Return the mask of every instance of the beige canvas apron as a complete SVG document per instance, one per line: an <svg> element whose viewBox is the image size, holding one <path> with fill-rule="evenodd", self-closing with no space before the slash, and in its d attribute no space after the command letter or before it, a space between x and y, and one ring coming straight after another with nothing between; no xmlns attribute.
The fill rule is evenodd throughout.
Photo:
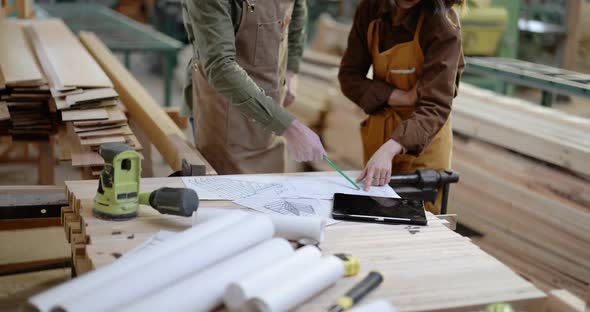
<svg viewBox="0 0 590 312"><path fill-rule="evenodd" d="M379 35L382 24L381 18L370 22L368 33L368 40L369 48L372 54L372 61L375 77L385 81L397 88L406 91L411 90L418 82L423 70L424 56L419 43L419 35L425 16L421 13L415 32L413 40L405 43L398 44L383 52L379 51ZM421 155L417 157L409 155L398 155L393 159L392 174L401 174L412 173L419 169L434 169L439 170L450 169L451 163L452 141L451 118L450 117ZM390 138L397 127L405 120L411 117L414 112L414 107L396 107L386 109L379 113L370 116L361 124L361 131L363 142L365 162ZM426 209L436 214L440 212L442 196L440 192L434 205L426 202Z"/></svg>
<svg viewBox="0 0 590 312"><path fill-rule="evenodd" d="M242 174L284 172L285 162L284 144L282 139L267 131L261 129L248 117L226 99L220 95L209 85L201 67L196 63L193 75L193 113L195 120L195 141L198 149L219 174ZM241 21L235 40L237 62L266 94L274 99L277 104L282 105L286 92L285 84L287 56L287 33L293 7L293 0L252 0L244 1ZM254 10L250 10L247 1L254 6Z"/></svg>

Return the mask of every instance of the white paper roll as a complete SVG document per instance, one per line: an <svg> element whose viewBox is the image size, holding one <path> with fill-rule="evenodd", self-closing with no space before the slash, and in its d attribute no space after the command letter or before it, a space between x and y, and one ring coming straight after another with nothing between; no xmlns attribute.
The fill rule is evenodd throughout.
<svg viewBox="0 0 590 312"><path fill-rule="evenodd" d="M392 304L387 301L383 300L378 300L371 303L366 304L349 310L349 312L397 312L397 310Z"/></svg>
<svg viewBox="0 0 590 312"><path fill-rule="evenodd" d="M187 312L192 311L208 311L221 304L224 291L229 283L238 279L249 273L256 272L267 266L285 259L293 253L293 248L289 242L281 238L274 238L236 255L220 263L210 267L171 286L162 291L157 291L144 297L139 301L122 310L126 312L167 311Z"/></svg>
<svg viewBox="0 0 590 312"><path fill-rule="evenodd" d="M321 252L317 247L311 246L307 246L297 250L293 255L268 267L258 272L253 272L236 281L232 282L227 288L223 297L225 305L230 311L236 311L248 300L267 291L272 291L277 284L290 280L295 272L304 272L321 261Z"/></svg>
<svg viewBox="0 0 590 312"><path fill-rule="evenodd" d="M196 273L216 263L273 237L274 229L272 222L265 215L259 214L246 215L239 223L235 223L195 242L182 250L176 250L154 260L142 266L137 266L128 272L107 283L97 285L96 289L82 294L76 298L72 298L59 306L64 310L72 312L77 311L83 311L87 312L116 310L149 294L165 288L186 276ZM190 296L190 291L185 294Z"/></svg>
<svg viewBox="0 0 590 312"><path fill-rule="evenodd" d="M334 256L328 256L323 258L317 263L303 271L292 273L293 277L287 280L283 280L281 284L276 285L253 298L250 303L256 308L256 311L271 312L280 312L287 311L299 305L334 283L344 275L344 265L341 259Z"/></svg>
<svg viewBox="0 0 590 312"><path fill-rule="evenodd" d="M319 243L323 241L326 224L326 220L324 218L309 216L292 216L269 214L265 214L271 219L275 227L275 235L289 240L295 241L306 238L315 240ZM235 213L240 214L259 214L259 212L247 212L242 210L227 208L203 208L196 211L193 215L193 225L213 219L217 217Z"/></svg>
<svg viewBox="0 0 590 312"><path fill-rule="evenodd" d="M139 257L124 257L119 259L110 265L85 274L33 297L28 300L28 304L38 310L43 312L50 311L52 308L73 298L77 298L81 295L93 291L99 285L116 279L130 271L138 267L143 266L158 258L179 250L183 250L209 235L221 229L237 223L244 219L244 215L236 214L230 215L203 223L198 226L179 233L168 240L158 249L148 250Z"/></svg>

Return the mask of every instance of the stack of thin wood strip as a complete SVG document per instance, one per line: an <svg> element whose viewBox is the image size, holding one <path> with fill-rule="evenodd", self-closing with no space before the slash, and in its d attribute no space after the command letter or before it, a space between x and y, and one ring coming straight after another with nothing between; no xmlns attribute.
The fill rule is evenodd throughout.
<svg viewBox="0 0 590 312"><path fill-rule="evenodd" d="M569 115L550 108L545 108L520 100L500 95L464 84L454 102L453 129L456 134L453 157L453 168L460 173L462 182L452 188L450 208L459 215L459 222L485 235L476 242L545 290L558 287L565 288L581 297L590 281L590 188L590 166L587 162L590 158L590 120ZM468 142L460 139L464 136L470 138Z"/></svg>
<svg viewBox="0 0 590 312"><path fill-rule="evenodd" d="M457 136L454 143L453 160L453 169L460 173L461 182L451 188L450 211L459 215L459 222L484 235L477 239L477 243L545 290L560 287L582 296L590 280L590 181L575 176L559 168L554 168L502 148L473 139L466 141Z"/></svg>
<svg viewBox="0 0 590 312"><path fill-rule="evenodd" d="M27 30L44 71L48 77L52 98L51 103L55 110L60 113L65 129L59 132L62 136L61 141L67 142L71 155L61 155L62 159L71 158L73 166L91 168L93 175L98 174L104 162L97 152L100 145L106 143L125 143L137 149L142 149L140 144L127 124L127 118L111 81L97 63L87 51L76 37L61 20L57 19L36 20L27 25Z"/></svg>
<svg viewBox="0 0 590 312"><path fill-rule="evenodd" d="M48 103L50 98L49 87L41 71L20 23L6 20L0 22L0 135L9 135L16 140L48 140L50 135L55 132L55 126L54 115L50 113Z"/></svg>
<svg viewBox="0 0 590 312"><path fill-rule="evenodd" d="M463 84L459 93L453 104L453 131L488 142L584 175L590 175L590 142L589 137L590 129L587 119L574 116L551 109L533 105L528 102L501 95Z"/></svg>

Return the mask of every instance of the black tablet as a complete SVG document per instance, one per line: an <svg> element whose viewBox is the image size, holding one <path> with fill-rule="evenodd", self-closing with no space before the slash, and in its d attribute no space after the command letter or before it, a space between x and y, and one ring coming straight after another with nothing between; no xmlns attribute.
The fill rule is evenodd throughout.
<svg viewBox="0 0 590 312"><path fill-rule="evenodd" d="M335 193L334 199L332 215L334 219L367 222L391 223L398 224L427 225L427 220L425 215L424 202L419 200L401 199L381 197L343 194Z"/></svg>

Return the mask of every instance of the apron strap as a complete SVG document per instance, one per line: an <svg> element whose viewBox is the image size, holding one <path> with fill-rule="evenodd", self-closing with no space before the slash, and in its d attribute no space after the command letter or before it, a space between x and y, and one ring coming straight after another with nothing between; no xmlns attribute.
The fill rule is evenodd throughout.
<svg viewBox="0 0 590 312"><path fill-rule="evenodd" d="M424 19L424 13L422 12L421 11L420 15L415 32L413 40L416 41L420 40L419 39L419 37L423 23Z"/></svg>
<svg viewBox="0 0 590 312"><path fill-rule="evenodd" d="M381 21L379 17L370 22L368 29L367 38L368 47L370 52L372 53L375 51L375 47L379 48L378 47L379 41L379 36L374 35L379 32Z"/></svg>

